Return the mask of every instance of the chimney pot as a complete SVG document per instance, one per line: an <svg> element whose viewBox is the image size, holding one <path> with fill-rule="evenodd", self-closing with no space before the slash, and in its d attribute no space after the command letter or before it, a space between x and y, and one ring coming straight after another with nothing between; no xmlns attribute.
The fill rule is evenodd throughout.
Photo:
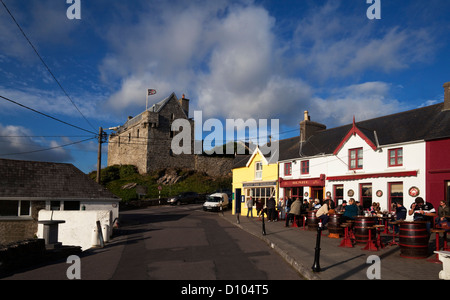
<svg viewBox="0 0 450 300"><path fill-rule="evenodd" d="M450 82L448 82L443 85L444 89L444 102L443 111L450 110Z"/></svg>

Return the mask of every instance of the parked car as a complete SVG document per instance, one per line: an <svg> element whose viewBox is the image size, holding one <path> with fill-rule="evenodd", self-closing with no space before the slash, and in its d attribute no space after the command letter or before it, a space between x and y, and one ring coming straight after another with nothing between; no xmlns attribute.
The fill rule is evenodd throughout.
<svg viewBox="0 0 450 300"><path fill-rule="evenodd" d="M173 197L169 198L167 201L169 204L174 205L179 205L183 204L194 203L198 202L200 198L197 192L185 192Z"/></svg>
<svg viewBox="0 0 450 300"><path fill-rule="evenodd" d="M219 211L222 207L222 209L226 209L228 206L228 195L225 193L214 193L206 197L206 201L203 205L203 210L206 211Z"/></svg>

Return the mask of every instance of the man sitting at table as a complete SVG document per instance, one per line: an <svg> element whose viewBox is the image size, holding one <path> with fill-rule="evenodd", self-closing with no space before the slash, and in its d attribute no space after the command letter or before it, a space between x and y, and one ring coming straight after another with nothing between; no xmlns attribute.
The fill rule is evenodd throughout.
<svg viewBox="0 0 450 300"><path fill-rule="evenodd" d="M432 204L428 202L425 202L423 198L419 197L417 197L408 212L409 215L414 215L413 217L414 221L426 221L427 223L427 228L428 234L430 231L431 223L436 215L436 212Z"/></svg>

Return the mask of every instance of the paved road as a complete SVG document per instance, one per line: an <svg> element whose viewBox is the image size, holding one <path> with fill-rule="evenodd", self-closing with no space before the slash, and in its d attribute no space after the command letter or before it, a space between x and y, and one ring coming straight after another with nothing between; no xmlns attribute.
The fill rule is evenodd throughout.
<svg viewBox="0 0 450 300"><path fill-rule="evenodd" d="M147 209L129 211L121 213L122 223L119 236L104 248L86 252L81 255L81 279L122 279L126 280L143 279L157 280L162 279L173 280L238 280L242 279L263 280L302 279L298 273L290 266L264 242L231 224L214 213L202 211L201 205L191 205L154 207ZM70 265L63 261L17 274L6 279L65 279L67 270Z"/></svg>

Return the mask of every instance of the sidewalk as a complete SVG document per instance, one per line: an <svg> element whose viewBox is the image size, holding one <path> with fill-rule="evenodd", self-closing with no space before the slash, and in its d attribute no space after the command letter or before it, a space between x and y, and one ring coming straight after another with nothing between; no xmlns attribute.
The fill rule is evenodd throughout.
<svg viewBox="0 0 450 300"><path fill-rule="evenodd" d="M284 220L276 222L265 222L266 235L262 235L262 222L255 218L239 217L241 223L237 224L237 217L229 210L219 215L240 228L262 239L279 254L301 274L307 279L316 280L368 280L367 273L373 262L367 263L367 258L372 255L377 255L381 262L381 280L439 280L439 273L442 269L442 264L426 261L431 258L435 258L434 250L435 240L434 233L430 238L430 256L426 259L411 259L400 257L400 246L389 246L379 251L371 251L361 250L365 245L357 245L353 248L343 248L339 247L342 238L336 239L328 237L328 231L323 231L321 238L320 265L322 272L312 272L312 267L314 260L317 235L317 231L307 231L293 227L286 228ZM386 236L386 241L392 240L391 236Z"/></svg>

